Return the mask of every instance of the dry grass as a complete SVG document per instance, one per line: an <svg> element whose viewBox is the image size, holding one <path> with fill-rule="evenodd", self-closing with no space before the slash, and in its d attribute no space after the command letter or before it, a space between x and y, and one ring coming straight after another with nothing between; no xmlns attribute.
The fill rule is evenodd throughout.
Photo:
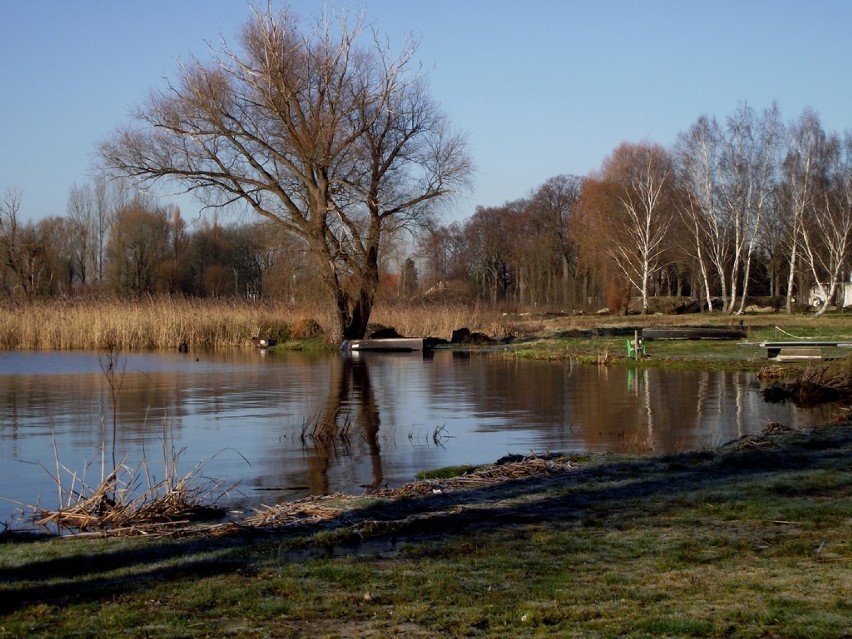
<svg viewBox="0 0 852 639"><path fill-rule="evenodd" d="M811 363L802 371L801 383L825 389L829 389L843 395L852 394L852 357L843 357L845 358L816 363Z"/></svg>
<svg viewBox="0 0 852 639"><path fill-rule="evenodd" d="M509 314L481 305L450 304L437 305L431 304L382 304L375 308L372 318L375 323L396 329L399 334L412 337L433 337L450 339L453 331L463 327L497 338L524 334L541 326L541 322L530 320L524 316Z"/></svg>

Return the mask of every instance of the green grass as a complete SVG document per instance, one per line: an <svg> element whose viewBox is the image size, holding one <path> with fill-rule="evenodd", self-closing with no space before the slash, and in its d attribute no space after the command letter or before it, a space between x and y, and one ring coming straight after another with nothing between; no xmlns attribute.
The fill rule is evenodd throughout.
<svg viewBox="0 0 852 639"><path fill-rule="evenodd" d="M792 341L796 339L852 341L852 323L841 314L820 318L797 316L745 316L744 321L748 336L745 340L653 340L645 343L646 357L637 361L627 357L627 335L611 336L603 328L598 336L590 333L595 330L544 333L517 341L499 349L505 354L521 358L555 360L572 358L580 362L593 364L601 361L646 367L664 366L668 368L705 368L721 370L756 370L768 364L766 349L743 346L739 342L758 343L764 341ZM623 318L628 325L632 319L634 325L621 329L630 331L655 324L683 326L694 325L727 326L737 324L731 316L714 314L710 315L680 316L675 319L670 316L659 319L652 317L635 317ZM843 357L850 353L846 348L825 348L825 356ZM787 365L802 368L804 364Z"/></svg>
<svg viewBox="0 0 852 639"><path fill-rule="evenodd" d="M414 637L848 637L852 612L852 426L830 426L816 432L774 435L757 446L735 445L722 450L654 458L588 457L578 469L559 476L421 497L364 500L337 521L325 525L215 538L198 535L151 540L130 539L17 541L8 536L0 548L0 637L269 637L409 636ZM381 519L383 527L364 525Z"/></svg>
<svg viewBox="0 0 852 639"><path fill-rule="evenodd" d="M416 478L420 480L433 479L443 479L457 477L476 470L481 466L473 465L455 465L434 469L430 469L421 471L416 474Z"/></svg>

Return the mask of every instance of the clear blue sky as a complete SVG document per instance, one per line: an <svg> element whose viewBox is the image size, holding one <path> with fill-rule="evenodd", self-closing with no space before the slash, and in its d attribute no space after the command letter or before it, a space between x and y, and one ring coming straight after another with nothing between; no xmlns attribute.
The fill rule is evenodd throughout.
<svg viewBox="0 0 852 639"><path fill-rule="evenodd" d="M702 114L726 117L743 101L760 110L777 101L785 120L791 120L809 105L820 115L827 131L852 130L852 39L852 0L747 0L622 0L295 0L289 4L300 15L313 15L326 6L360 11L395 43L411 33L421 41L417 57L431 77L431 92L457 127L467 133L477 169L473 192L456 203L451 217L466 219L477 205L491 206L522 197L553 175L590 173L620 142L648 140L668 146ZM166 78L175 76L180 60L207 55L207 43L233 37L249 16L244 0L149 0L143 3L108 0L1 0L0 19L0 195L12 188L22 192L22 218L36 220L49 215L64 215L70 186L88 181L97 143L129 119L129 112ZM188 198L165 200L179 203L186 217L192 217L201 206Z"/></svg>

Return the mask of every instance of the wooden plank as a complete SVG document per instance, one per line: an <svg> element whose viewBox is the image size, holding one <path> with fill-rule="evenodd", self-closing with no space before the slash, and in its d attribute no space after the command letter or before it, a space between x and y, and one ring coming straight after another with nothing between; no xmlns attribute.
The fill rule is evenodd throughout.
<svg viewBox="0 0 852 639"><path fill-rule="evenodd" d="M852 343L837 341L821 341L817 340L811 341L801 340L803 341L769 341L759 342L758 346L765 348L777 348L816 347L843 347L847 348L852 347Z"/></svg>

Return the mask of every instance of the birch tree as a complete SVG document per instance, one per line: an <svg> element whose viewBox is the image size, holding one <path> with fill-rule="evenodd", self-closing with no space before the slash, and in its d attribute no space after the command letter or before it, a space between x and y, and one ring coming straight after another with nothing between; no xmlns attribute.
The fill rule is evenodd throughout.
<svg viewBox="0 0 852 639"><path fill-rule="evenodd" d="M179 80L157 93L137 111L135 127L127 127L100 148L108 167L151 186L160 180L173 181L220 204L238 202L304 240L315 259L316 268L336 311L338 340L363 337L377 291L382 236L391 229L416 225L428 215L430 205L465 188L472 168L464 137L455 132L428 94L424 77L411 72L416 45L410 42L399 54L392 54L379 36L359 23L319 18L310 28L303 28L290 11L255 10L240 34L238 51L223 45L208 64L195 60L180 69Z"/></svg>
<svg viewBox="0 0 852 639"><path fill-rule="evenodd" d="M664 264L663 257L667 249L673 211L669 195L674 177L671 163L667 154L663 148L655 145L636 145L624 144L619 147L605 163L603 173L606 178L617 183L620 187L617 192L618 205L610 239L606 246L606 251L623 274L640 295L643 313L649 313L649 287L652 277L659 272Z"/></svg>
<svg viewBox="0 0 852 639"><path fill-rule="evenodd" d="M729 270L729 278L731 295L725 310L734 313L737 297L740 301L738 312L742 314L747 297L752 262L763 220L771 206L776 184L778 151L782 128L776 105L764 112L760 119L748 105L743 105L728 119L726 149L723 155L723 199L733 243L732 258ZM741 294L738 293L741 271L742 275Z"/></svg>
<svg viewBox="0 0 852 639"><path fill-rule="evenodd" d="M678 144L678 162L681 182L686 190L686 196L679 210L686 226L691 231L691 241L700 270L706 304L709 311L714 311L710 276L711 269L715 266L716 273L720 270L718 265L727 263L729 246L726 241L724 227L720 225L719 167L721 162L721 130L715 118L701 116L686 133L681 135ZM724 299L728 293L724 278L720 283Z"/></svg>
<svg viewBox="0 0 852 639"><path fill-rule="evenodd" d="M789 251L786 311L791 314L795 280L800 257L801 235L807 212L813 203L817 180L819 160L825 141L825 135L818 117L812 110L807 109L789 129L787 153L784 164L784 191L787 214Z"/></svg>
<svg viewBox="0 0 852 639"><path fill-rule="evenodd" d="M822 188L814 193L812 205L805 209L805 215L801 225L800 242L803 261L812 275L821 302L816 315L824 313L835 296L842 272L847 265L850 240L852 236L852 164L849 159L852 148L852 138L848 133L844 141L834 134L826 139L821 154L825 169Z"/></svg>
<svg viewBox="0 0 852 639"><path fill-rule="evenodd" d="M723 310L730 313L743 310L747 294L751 267L763 219L771 207L776 181L778 149L782 131L777 107L772 107L759 116L748 105L741 105L727 120L724 128L713 118L701 117L678 141L678 161L681 178L687 194L680 212L692 235L692 244L698 260L708 309L713 310L711 282L717 283L722 297Z"/></svg>

